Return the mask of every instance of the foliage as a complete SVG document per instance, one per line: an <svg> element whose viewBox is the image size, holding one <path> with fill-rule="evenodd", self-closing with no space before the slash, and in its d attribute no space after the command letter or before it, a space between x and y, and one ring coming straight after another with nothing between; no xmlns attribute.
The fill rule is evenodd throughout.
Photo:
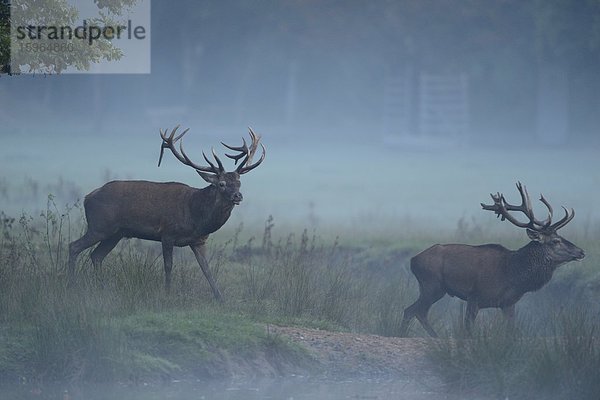
<svg viewBox="0 0 600 400"><path fill-rule="evenodd" d="M0 74L9 72L10 56L10 8L8 0L0 0Z"/></svg>
<svg viewBox="0 0 600 400"><path fill-rule="evenodd" d="M79 13L76 7L71 5L65 0L43 0L33 3L28 0L3 0L0 4L0 59L1 73L15 73L19 71L12 71L10 66L11 58L18 60L27 60L27 72L46 73L59 73L72 66L79 70L88 70L91 63L96 63L102 60L114 60L122 58L122 51L116 47L106 38L102 37L94 41L93 47L83 40L69 39L61 40L61 43L70 46L70 51L42 51L30 52L19 46L11 48L10 43L10 29L11 23L16 26L48 26L50 21L53 26L77 26ZM126 9L135 4L138 0L96 0L95 2L99 9L99 16L88 20L88 26L112 26L121 25L118 21L119 15ZM36 44L55 44L56 40L48 41L45 36L40 40L36 40ZM22 45L32 44L29 40L24 39Z"/></svg>

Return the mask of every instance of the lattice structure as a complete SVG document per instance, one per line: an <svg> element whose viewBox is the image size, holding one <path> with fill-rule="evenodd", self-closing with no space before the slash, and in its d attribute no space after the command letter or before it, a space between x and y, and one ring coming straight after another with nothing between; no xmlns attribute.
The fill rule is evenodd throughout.
<svg viewBox="0 0 600 400"><path fill-rule="evenodd" d="M412 87L413 83L411 75L408 69L403 69L397 73L386 76L384 89L383 108L383 121L382 121L384 137L403 137L411 134L411 128L412 124L411 115L413 99L413 92Z"/></svg>
<svg viewBox="0 0 600 400"><path fill-rule="evenodd" d="M466 74L437 75L421 73L419 77L419 85L418 130L421 136L446 137L462 137L468 133L469 118L468 80Z"/></svg>

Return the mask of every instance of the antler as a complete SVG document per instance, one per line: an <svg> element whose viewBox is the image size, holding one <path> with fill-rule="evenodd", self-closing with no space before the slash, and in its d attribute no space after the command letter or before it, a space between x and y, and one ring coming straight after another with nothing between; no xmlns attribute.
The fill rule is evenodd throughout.
<svg viewBox="0 0 600 400"><path fill-rule="evenodd" d="M182 137L189 131L189 128L184 130L180 135L175 136L176 132L180 125L177 125L167 137L167 130L164 131L160 128L160 135L163 141L161 147L158 166L160 166L164 152L166 148L170 149L174 156L185 165L189 166L198 171L213 173L217 174L225 171L224 170L223 165L215 153L214 149L212 149L212 154L218 166L215 166L202 151L202 154L205 160L206 160L210 167L201 166L193 162L184 151L182 141L179 143L179 152L174 145L183 138Z"/></svg>
<svg viewBox="0 0 600 400"><path fill-rule="evenodd" d="M569 214L569 211L563 205L562 207L565 212L565 216L560 220L548 228L550 230L556 231L561 228L565 226L567 224L574 218L575 214L574 210L572 207Z"/></svg>
<svg viewBox="0 0 600 400"><path fill-rule="evenodd" d="M249 132L251 139L250 147L248 147L244 137L242 146L232 146L222 143L228 149L239 152L239 154L232 155L230 154L224 154L229 158L234 160L236 165L240 159L244 158L236 170L240 175L246 173L260 165L264 159L267 151L260 141L260 136L255 133L250 127ZM262 154L259 160L255 163L251 164L252 159L257 149L259 144L262 148Z"/></svg>
<svg viewBox="0 0 600 400"><path fill-rule="evenodd" d="M543 221L537 220L534 216L533 210L527 190L525 186L518 182L516 186L521 196L521 205L511 205L505 200L504 195L498 192L496 195L490 194L495 204L489 205L481 203L482 208L485 210L494 211L501 220L507 220L519 227L526 228L540 232L544 232L555 231L564 226L574 217L574 210L571 208L571 215L564 206L566 216L556 223L551 225L553 210L548 201L541 195L540 200L548 209L549 213L548 217ZM529 222L520 222L508 212L510 211L521 211L529 220Z"/></svg>

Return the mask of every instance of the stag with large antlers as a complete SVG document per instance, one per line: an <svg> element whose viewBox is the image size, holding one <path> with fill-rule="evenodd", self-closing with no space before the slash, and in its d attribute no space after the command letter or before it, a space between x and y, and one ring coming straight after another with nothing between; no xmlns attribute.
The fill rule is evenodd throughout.
<svg viewBox="0 0 600 400"><path fill-rule="evenodd" d="M571 221L575 214L573 209L569 210L563 207L566 215L556 223L552 223L553 209L542 194L540 201L548 208L548 217L544 220L535 219L532 205L526 189L520 182L516 184L521 197L521 205L510 205L501 193L491 194L493 205L480 204L483 209L495 212L503 220L507 220L518 227L525 228L531 242L518 250L512 251L498 244L489 244L477 246L459 244L435 245L422 252L411 259L410 267L419 284L420 295L416 302L405 309L401 329L401 334L406 334L410 322L415 316L430 336L437 337L436 333L429 323L427 315L431 306L446 294L457 297L467 302L465 321L466 329L470 330L479 310L483 308L500 308L506 317L510 318L514 316L515 304L525 293L538 290L550 281L554 271L561 265L574 260L584 259L584 251L559 235L557 231ZM523 213L529 221L523 223L510 213L512 211Z"/></svg>
<svg viewBox="0 0 600 400"><path fill-rule="evenodd" d="M177 126L169 134L160 130L162 141L158 165L160 166L165 148L169 149L180 162L192 168L210 185L200 190L181 183L171 182L162 183L143 181L112 181L88 194L83 202L88 225L86 233L79 239L70 244L68 268L72 283L74 275L77 256L85 249L98 244L91 254L91 259L95 268L99 268L103 260L122 238L137 238L161 242L164 263L165 285L168 291L171 281L173 247L190 246L209 284L216 299L221 300L222 296L211 274L205 254L205 243L209 235L219 229L228 219L234 206L239 204L243 198L240 192L240 176L254 169L263 162L266 152L257 135L250 129L251 142L249 147L245 139L240 147L222 144L237 154L224 154L234 160L237 167L233 172L226 172L221 161L212 149L213 162L202 152L208 166L199 165L193 162L183 149L182 139L189 129L176 136ZM259 160L252 164L253 157L260 143L262 154ZM179 141L179 149L175 146Z"/></svg>

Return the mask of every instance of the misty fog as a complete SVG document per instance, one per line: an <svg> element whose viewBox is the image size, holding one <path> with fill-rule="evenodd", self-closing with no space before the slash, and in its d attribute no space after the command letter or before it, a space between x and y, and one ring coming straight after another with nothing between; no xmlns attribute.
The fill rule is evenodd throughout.
<svg viewBox="0 0 600 400"><path fill-rule="evenodd" d="M396 222L388 218L424 218L436 224L454 224L461 216L487 218L478 208L496 190L515 196L514 183L521 179L535 194L542 192L554 203L577 209L576 225L597 217L598 169L600 86L597 52L581 53L581 49L559 42L555 52L539 50L541 23L522 2L480 4L424 2L229 2L181 2L177 5L155 2L152 11L152 73L148 75L117 75L5 76L0 79L1 180L12 192L2 198L2 208L18 213L44 207L47 188L60 179L76 188L60 202L71 202L111 178L178 180L203 187L203 182L188 168L170 158L158 169L159 128L190 127L186 140L187 151L197 160L213 146L222 154L220 141L237 144L250 126L262 135L268 152L263 168L243 178L244 203L237 212L247 219L263 219L271 213L278 219L300 219L310 214L323 223L355 220ZM34 196L26 195L32 182L39 186ZM575 25L580 15L567 22Z"/></svg>

